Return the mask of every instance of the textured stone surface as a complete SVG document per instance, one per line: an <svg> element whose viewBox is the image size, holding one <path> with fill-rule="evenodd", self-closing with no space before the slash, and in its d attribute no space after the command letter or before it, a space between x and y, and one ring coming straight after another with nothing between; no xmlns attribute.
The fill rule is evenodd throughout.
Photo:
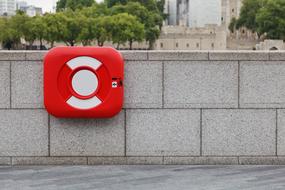
<svg viewBox="0 0 285 190"><path fill-rule="evenodd" d="M43 61L44 57L47 53L49 51L27 51L26 54L26 60L42 61Z"/></svg>
<svg viewBox="0 0 285 190"><path fill-rule="evenodd" d="M285 61L285 52L284 51L280 51L274 52L275 51L271 52L273 51L269 52L270 61L271 60L281 60Z"/></svg>
<svg viewBox="0 0 285 190"><path fill-rule="evenodd" d="M165 92L164 96L165 100L165 107L176 108L189 108L187 107L196 108L222 108L226 107L234 108L238 106L238 62L224 62L194 61L192 62L165 62L165 74L164 72L165 79L164 84L165 88Z"/></svg>
<svg viewBox="0 0 285 190"><path fill-rule="evenodd" d="M0 96L0 108L9 108L10 106L10 63L7 61L0 61Z"/></svg>
<svg viewBox="0 0 285 190"><path fill-rule="evenodd" d="M276 132L276 110L218 110L212 109L210 110L203 110L202 115L202 151L203 155L235 156L240 155L275 155L276 144L276 140L275 136Z"/></svg>
<svg viewBox="0 0 285 190"><path fill-rule="evenodd" d="M169 165L208 165L237 165L238 163L238 158L236 157L165 157L164 160L164 164Z"/></svg>
<svg viewBox="0 0 285 190"><path fill-rule="evenodd" d="M130 165L162 165L163 163L163 157L127 157L127 164Z"/></svg>
<svg viewBox="0 0 285 190"><path fill-rule="evenodd" d="M239 163L242 165L285 165L285 157L239 157Z"/></svg>
<svg viewBox="0 0 285 190"><path fill-rule="evenodd" d="M1 167L0 188L6 190L96 190L185 190L284 190L285 184L285 166L161 166L156 166L65 166L47 166Z"/></svg>
<svg viewBox="0 0 285 190"><path fill-rule="evenodd" d="M200 134L200 111L198 110L159 110L146 110L135 110L127 111L126 130L127 128L127 156L147 156L174 155L178 156L181 155L185 156L190 155L198 155L200 152L200 142L199 138Z"/></svg>
<svg viewBox="0 0 285 190"><path fill-rule="evenodd" d="M48 117L47 113L43 110L0 110L0 156L48 156Z"/></svg>
<svg viewBox="0 0 285 190"><path fill-rule="evenodd" d="M11 158L9 157L0 157L0 166L7 165L11 165Z"/></svg>
<svg viewBox="0 0 285 190"><path fill-rule="evenodd" d="M162 107L162 62L126 62L125 67L125 96L124 107L129 108L158 108Z"/></svg>
<svg viewBox="0 0 285 190"><path fill-rule="evenodd" d="M146 51L120 51L120 52L122 55L125 61L132 60L147 60L148 58L148 52Z"/></svg>
<svg viewBox="0 0 285 190"><path fill-rule="evenodd" d="M54 117L51 117L50 141L51 155L54 156L123 156L124 154L125 141L124 136L125 132L124 125L124 112L122 112L117 116L110 119L58 119Z"/></svg>
<svg viewBox="0 0 285 190"><path fill-rule="evenodd" d="M85 157L12 157L12 165L86 165L87 163L87 158Z"/></svg>
<svg viewBox="0 0 285 190"><path fill-rule="evenodd" d="M212 60L269 60L269 54L266 50L266 52L260 51L213 51L209 53L209 59Z"/></svg>
<svg viewBox="0 0 285 190"><path fill-rule="evenodd" d="M28 62L22 61L24 62L12 62L12 107L15 108L42 108L43 106L43 63L41 62Z"/></svg>
<svg viewBox="0 0 285 190"><path fill-rule="evenodd" d="M126 157L120 156L122 157L88 157L88 165L126 165L127 162Z"/></svg>
<svg viewBox="0 0 285 190"><path fill-rule="evenodd" d="M277 117L278 115L277 132L277 155L285 155L285 110L278 110Z"/></svg>
<svg viewBox="0 0 285 190"><path fill-rule="evenodd" d="M149 51L149 55L148 56L149 60L208 60L208 55L209 55L208 51Z"/></svg>
<svg viewBox="0 0 285 190"><path fill-rule="evenodd" d="M241 107L260 108L285 108L285 62L275 62L269 61L267 62L241 62L240 69L240 103Z"/></svg>
<svg viewBox="0 0 285 190"><path fill-rule="evenodd" d="M0 60L6 61L7 60L19 60L24 61L25 59L25 55L26 55L25 51L2 51L1 49L0 54Z"/></svg>
<svg viewBox="0 0 285 190"><path fill-rule="evenodd" d="M88 157L88 164L91 165L127 165L125 164L132 165L159 165L163 164L163 157Z"/></svg>

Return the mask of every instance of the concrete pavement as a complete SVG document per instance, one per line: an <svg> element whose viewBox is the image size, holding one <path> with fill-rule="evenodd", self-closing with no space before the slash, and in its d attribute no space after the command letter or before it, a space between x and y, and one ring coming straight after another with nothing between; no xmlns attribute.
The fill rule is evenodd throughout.
<svg viewBox="0 0 285 190"><path fill-rule="evenodd" d="M236 190L244 189L251 190L270 190L285 189L285 166L154 166L150 166L36 166L14 167L0 167L0 189L3 190L86 190L92 189L109 190L162 190Z"/></svg>

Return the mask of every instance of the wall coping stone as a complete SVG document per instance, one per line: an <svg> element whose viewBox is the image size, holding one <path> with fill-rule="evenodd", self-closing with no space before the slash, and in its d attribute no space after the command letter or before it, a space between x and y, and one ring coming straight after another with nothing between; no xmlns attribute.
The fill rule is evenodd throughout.
<svg viewBox="0 0 285 190"><path fill-rule="evenodd" d="M196 60L229 60L229 61L233 60L242 61L244 60L249 61L254 60L258 61L277 60L285 60L285 51L257 51L249 50L251 51L243 50L239 50L235 51L231 50L215 51L192 51L182 50L184 51L178 50L152 50L148 51L144 50L142 51L136 50L130 51L132 50L125 50L121 52L126 61L149 60L189 60L187 61ZM49 51L31 51L23 50L25 51L17 50L10 50L12 51L4 50L0 50L0 61L15 61L20 60L37 61L43 60L44 55Z"/></svg>

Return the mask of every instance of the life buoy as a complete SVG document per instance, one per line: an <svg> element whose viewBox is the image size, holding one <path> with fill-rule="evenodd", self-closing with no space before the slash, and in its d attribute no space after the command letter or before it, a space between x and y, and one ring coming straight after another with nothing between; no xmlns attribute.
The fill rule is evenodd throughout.
<svg viewBox="0 0 285 190"><path fill-rule="evenodd" d="M115 50L111 48L80 48L78 47L74 48L66 47L64 48L56 48L52 50L46 55L44 63L44 97L46 109L52 114L59 117L111 117L121 110L123 102L123 60L120 54Z"/></svg>

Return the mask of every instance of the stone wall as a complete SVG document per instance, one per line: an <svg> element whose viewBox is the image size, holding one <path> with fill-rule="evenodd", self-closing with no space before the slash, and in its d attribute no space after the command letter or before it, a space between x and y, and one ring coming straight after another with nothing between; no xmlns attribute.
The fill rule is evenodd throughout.
<svg viewBox="0 0 285 190"><path fill-rule="evenodd" d="M119 115L111 119L59 119L49 115L43 107L43 67L42 58L46 52L0 51L0 165L85 164L233 164L285 164L285 52L200 52L148 51L143 52L129 51L122 52L125 59L125 103L124 108Z"/></svg>

